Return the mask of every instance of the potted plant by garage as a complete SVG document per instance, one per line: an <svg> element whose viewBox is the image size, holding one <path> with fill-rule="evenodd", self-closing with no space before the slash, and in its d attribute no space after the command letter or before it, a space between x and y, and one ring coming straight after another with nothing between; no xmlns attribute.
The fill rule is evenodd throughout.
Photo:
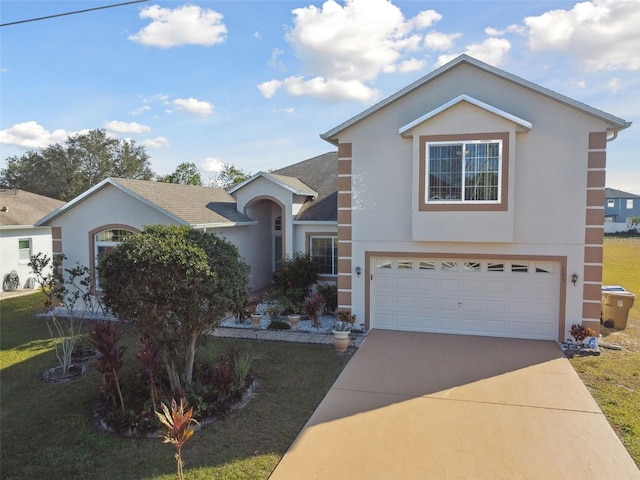
<svg viewBox="0 0 640 480"><path fill-rule="evenodd" d="M333 344L336 351L346 351L349 345L350 341L349 335L351 331L351 323L345 321L337 321L332 332L333 334Z"/></svg>

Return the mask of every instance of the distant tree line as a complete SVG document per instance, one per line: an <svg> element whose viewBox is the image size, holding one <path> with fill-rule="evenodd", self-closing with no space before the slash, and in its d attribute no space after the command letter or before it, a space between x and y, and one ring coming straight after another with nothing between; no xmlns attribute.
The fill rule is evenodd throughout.
<svg viewBox="0 0 640 480"><path fill-rule="evenodd" d="M20 156L13 156L6 159L6 168L0 169L0 188L11 188L20 189L64 201L69 201L106 178L114 177L193 185L202 185L202 178L195 163L182 162L172 174L162 176L155 174L150 167L150 159L143 146L137 145L135 141L109 137L105 129L95 129L87 133L70 136L63 144L53 144L38 150L31 150ZM231 164L224 164L223 169L211 183L211 186L228 188L245 180L249 175Z"/></svg>

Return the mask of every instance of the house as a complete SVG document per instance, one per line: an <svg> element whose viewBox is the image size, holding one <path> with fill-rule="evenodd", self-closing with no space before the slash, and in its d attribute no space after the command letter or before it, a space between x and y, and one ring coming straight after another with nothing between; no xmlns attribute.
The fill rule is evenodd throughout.
<svg viewBox="0 0 640 480"><path fill-rule="evenodd" d="M607 143L631 123L463 55L320 136L338 149L273 172L261 172L228 190L108 178L37 223L61 229L64 252L94 269L96 254L149 223L181 224L221 234L236 244L251 269L251 286L256 289L270 282L278 259L296 252L309 252L321 266L323 279L337 281L339 309L350 310L370 328L554 340L565 340L572 323L599 328ZM554 215L559 205L571 215Z"/></svg>
<svg viewBox="0 0 640 480"><path fill-rule="evenodd" d="M640 219L640 195L638 195L611 188L605 188L605 233L610 233L625 232L635 227L633 226L632 217ZM635 225L636 229L640 225Z"/></svg>
<svg viewBox="0 0 640 480"><path fill-rule="evenodd" d="M0 194L0 273L3 283L3 289L31 288L35 285L29 264L31 256L39 252L43 252L51 257L53 249L52 236L58 240L60 231L49 226L34 226L37 220L64 204L64 202L48 197L17 189L1 189ZM16 285L4 281L13 271L17 274Z"/></svg>
<svg viewBox="0 0 640 480"><path fill-rule="evenodd" d="M599 329L604 211L604 186L607 143L630 123L466 56L461 56L320 136L338 148L338 308L352 309L370 328L559 340L566 339L572 323ZM572 212L568 215L556 215L559 206Z"/></svg>
<svg viewBox="0 0 640 480"><path fill-rule="evenodd" d="M273 172L260 172L230 190L208 187L116 178L106 179L40 220L38 225L55 226L61 233L63 240L58 246L60 252L64 252L69 264L87 265L95 276L96 259L101 252L111 248L129 235L139 233L147 224L183 225L220 235L236 245L241 255L251 267L250 287L256 289L271 283L275 266L279 259L299 251L305 251L314 255L322 266L323 279L335 279L337 266L337 192L337 153L331 152Z"/></svg>

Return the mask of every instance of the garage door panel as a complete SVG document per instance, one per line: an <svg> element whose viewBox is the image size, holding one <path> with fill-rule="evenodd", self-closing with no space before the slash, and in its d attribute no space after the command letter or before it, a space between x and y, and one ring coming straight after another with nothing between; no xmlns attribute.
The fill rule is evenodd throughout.
<svg viewBox="0 0 640 480"><path fill-rule="evenodd" d="M507 290L507 285L505 281L484 280L483 283L483 287L484 293L488 295L497 294L504 294Z"/></svg>
<svg viewBox="0 0 640 480"><path fill-rule="evenodd" d="M438 282L437 284L437 279L433 278L426 278L416 277L416 286L418 290L423 291L435 291L437 288Z"/></svg>
<svg viewBox="0 0 640 480"><path fill-rule="evenodd" d="M489 313L502 314L506 312L506 302L502 300L485 300L485 310Z"/></svg>
<svg viewBox="0 0 640 480"><path fill-rule="evenodd" d="M483 281L479 280L463 280L461 283L461 288L462 292L466 293L475 294L483 294Z"/></svg>
<svg viewBox="0 0 640 480"><path fill-rule="evenodd" d="M400 260L384 261L388 267L376 269L376 258L372 261L374 279L371 285L372 327L379 328L448 333L457 333L527 338L556 339L558 321L560 268L558 263L546 262L520 261L513 263L498 260L446 260L415 258L407 257Z"/></svg>
<svg viewBox="0 0 640 480"><path fill-rule="evenodd" d="M415 307L415 297L398 296L396 297L395 298L395 305L393 305L399 309L402 309L407 308L413 310Z"/></svg>

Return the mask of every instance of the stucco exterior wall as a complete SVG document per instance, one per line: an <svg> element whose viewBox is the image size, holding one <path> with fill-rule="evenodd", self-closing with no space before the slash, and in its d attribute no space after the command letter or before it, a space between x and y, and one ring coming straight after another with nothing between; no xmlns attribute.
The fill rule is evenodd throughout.
<svg viewBox="0 0 640 480"><path fill-rule="evenodd" d="M472 254L533 255L565 257L568 277L575 272L580 276L577 287L567 281L565 314L567 326L583 319L583 288L582 281L585 259L585 206L587 202L587 174L589 133L607 131L603 121L508 81L466 65L462 65L340 132L340 144L351 144L352 236L352 267L365 267L365 251L417 252L452 252ZM492 212L431 212L423 225L415 225L415 160L416 152L414 141L399 136L398 129L464 93L533 124L530 132L516 134L512 124L465 105L445 111L421 127L424 133L469 133L508 129L512 142L508 211L503 215ZM354 314L363 315L365 302L365 282L353 276L352 281L352 304ZM417 229L421 242L412 240L412 230ZM429 229L439 230L430 235Z"/></svg>
<svg viewBox="0 0 640 480"><path fill-rule="evenodd" d="M73 265L77 262L85 266L89 266L94 252L89 252L90 246L89 232L107 225L118 225L131 227L141 231L145 225L156 224L178 224L167 216L133 198L129 195L113 187L108 186L73 207L72 212L62 214L51 222L52 226L62 227L62 251L67 258L64 265Z"/></svg>
<svg viewBox="0 0 640 480"><path fill-rule="evenodd" d="M5 227L0 229L0 281L3 281L5 276L15 269L18 274L21 284L24 288L28 278L33 277L32 271L27 262L21 262L19 259L19 253L18 242L22 239L30 239L31 243L31 255L35 255L39 253L43 253L50 257L52 256L52 236L50 227L37 227L9 228Z"/></svg>

